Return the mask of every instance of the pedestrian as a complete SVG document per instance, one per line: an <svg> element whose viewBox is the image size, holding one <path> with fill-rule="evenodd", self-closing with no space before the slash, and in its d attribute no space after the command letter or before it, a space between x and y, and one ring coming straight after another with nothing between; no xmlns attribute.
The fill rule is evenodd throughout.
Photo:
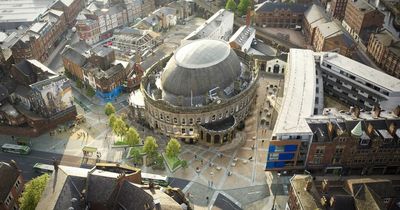
<svg viewBox="0 0 400 210"><path fill-rule="evenodd" d="M211 188L213 185L213 181L211 181Z"/></svg>
<svg viewBox="0 0 400 210"><path fill-rule="evenodd" d="M201 165L203 165L203 158L201 161Z"/></svg>
<svg viewBox="0 0 400 210"><path fill-rule="evenodd" d="M209 203L209 197L207 195L206 200L208 206Z"/></svg>
<svg viewBox="0 0 400 210"><path fill-rule="evenodd" d="M197 160L197 155L195 154L194 158L195 156L195 160Z"/></svg>
<svg viewBox="0 0 400 210"><path fill-rule="evenodd" d="M264 139L263 138L262 143L264 143Z"/></svg>

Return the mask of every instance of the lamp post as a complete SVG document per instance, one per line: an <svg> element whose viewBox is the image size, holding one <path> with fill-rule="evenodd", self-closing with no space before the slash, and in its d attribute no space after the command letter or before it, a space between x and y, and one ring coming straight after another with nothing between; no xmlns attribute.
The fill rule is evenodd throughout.
<svg viewBox="0 0 400 210"><path fill-rule="evenodd" d="M277 183L275 189L273 201L273 205L271 209L271 210L275 210L275 203L277 191L279 182L279 179L281 174L279 173L277 173Z"/></svg>

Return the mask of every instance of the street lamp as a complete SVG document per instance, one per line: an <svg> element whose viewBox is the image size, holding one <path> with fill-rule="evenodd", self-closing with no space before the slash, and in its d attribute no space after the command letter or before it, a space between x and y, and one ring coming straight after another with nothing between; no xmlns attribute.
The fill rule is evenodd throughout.
<svg viewBox="0 0 400 210"><path fill-rule="evenodd" d="M273 201L273 205L271 209L271 210L275 210L275 203L277 191L279 182L279 180L281 173L277 173L277 183L275 189Z"/></svg>

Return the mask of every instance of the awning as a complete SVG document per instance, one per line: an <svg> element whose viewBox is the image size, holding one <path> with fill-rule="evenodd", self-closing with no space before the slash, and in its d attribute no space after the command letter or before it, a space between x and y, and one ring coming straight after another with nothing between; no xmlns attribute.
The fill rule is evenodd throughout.
<svg viewBox="0 0 400 210"><path fill-rule="evenodd" d="M95 147L90 147L87 146L83 147L82 151L87 152L91 152L92 153L97 152L97 148Z"/></svg>

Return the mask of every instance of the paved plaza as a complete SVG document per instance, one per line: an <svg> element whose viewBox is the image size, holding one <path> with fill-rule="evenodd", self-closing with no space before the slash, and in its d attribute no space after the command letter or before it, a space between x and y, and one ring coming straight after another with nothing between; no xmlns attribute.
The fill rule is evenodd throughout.
<svg viewBox="0 0 400 210"><path fill-rule="evenodd" d="M198 144L188 144L182 143L182 148L179 157L189 162L187 169L181 168L174 172L167 170L154 170L150 167L142 167L142 171L175 177L177 181L171 185L183 189L197 209L252 209L271 208L273 199L271 195L276 192L284 197L284 190L274 190L274 184L268 184L268 180L264 171L269 140L272 132L270 128L274 117L267 113L272 113L271 102L266 102L272 98L280 100L277 92L283 84L283 77L262 72L258 81L257 98L245 123L245 127L242 131L238 131L236 137L230 144L218 147L209 147ZM95 164L96 153L88 160L84 160L82 148L86 146L95 147L101 153L100 162L122 162L133 165L132 161L127 158L127 151L123 148L113 148L112 144L118 140L107 124L108 120L104 113L104 103L97 99L85 96L79 89L74 86L73 91L78 112L86 117L86 122L70 129L59 126L54 135L47 134L31 139L32 147L35 152L46 152L61 160L61 164L78 166ZM144 64L161 58L178 47L182 39L205 20L198 18L193 18L191 24L177 26L165 35L165 41ZM142 138L150 135L156 137L160 152L163 151L168 141L167 137L154 132L136 122L130 122L138 131ZM118 114L128 114L127 100L128 94L124 94L113 102ZM1 136L0 143L13 143L11 137ZM43 161L47 163L52 160L49 154Z"/></svg>

